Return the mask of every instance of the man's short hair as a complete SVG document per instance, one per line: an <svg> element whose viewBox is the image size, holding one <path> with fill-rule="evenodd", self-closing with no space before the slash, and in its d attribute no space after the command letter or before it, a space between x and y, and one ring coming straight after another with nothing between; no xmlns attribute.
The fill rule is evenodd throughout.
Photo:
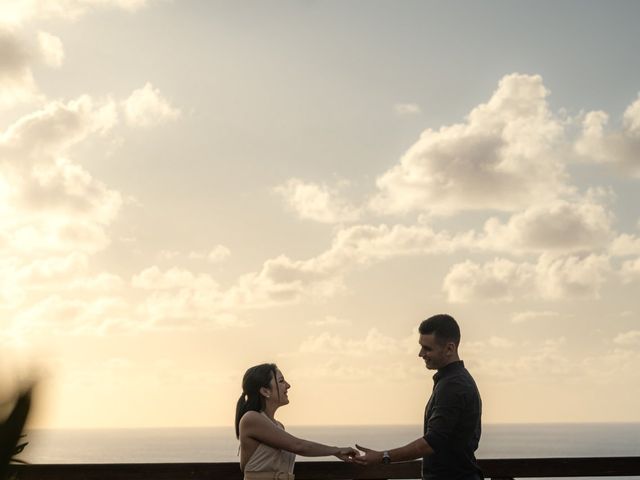
<svg viewBox="0 0 640 480"><path fill-rule="evenodd" d="M459 327L455 319L451 316L447 314L437 314L421 322L419 329L419 333L423 335L433 334L439 343L444 343L453 342L457 346L459 345L461 336Z"/></svg>

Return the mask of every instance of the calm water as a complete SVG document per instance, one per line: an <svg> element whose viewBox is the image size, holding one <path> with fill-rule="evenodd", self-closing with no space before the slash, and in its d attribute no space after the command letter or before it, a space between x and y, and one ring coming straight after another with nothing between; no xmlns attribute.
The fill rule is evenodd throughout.
<svg viewBox="0 0 640 480"><path fill-rule="evenodd" d="M28 445L20 458L33 463L110 463L139 462L222 462L238 460L237 453L238 445L231 427L170 429L58 430L35 430L28 432ZM484 425L481 446L477 453L479 458L614 456L640 456L640 424L580 424ZM378 449L405 444L421 435L421 426L360 426L312 427L292 426L287 429L294 435L330 444L351 445L356 443Z"/></svg>

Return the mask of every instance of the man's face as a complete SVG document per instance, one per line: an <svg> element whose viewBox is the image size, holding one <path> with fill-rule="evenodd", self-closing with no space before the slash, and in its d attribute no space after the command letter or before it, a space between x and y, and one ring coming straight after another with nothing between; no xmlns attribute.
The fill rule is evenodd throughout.
<svg viewBox="0 0 640 480"><path fill-rule="evenodd" d="M448 364L449 360L450 344L445 344L438 342L434 333L430 334L421 334L419 338L419 343L421 347L419 355L424 361L427 369L436 370Z"/></svg>

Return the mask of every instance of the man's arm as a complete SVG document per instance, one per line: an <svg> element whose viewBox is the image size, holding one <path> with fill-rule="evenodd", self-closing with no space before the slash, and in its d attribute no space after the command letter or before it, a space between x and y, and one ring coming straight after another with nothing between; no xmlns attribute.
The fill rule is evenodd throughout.
<svg viewBox="0 0 640 480"><path fill-rule="evenodd" d="M424 438L422 437L401 447L388 450L389 457L391 462L399 462L412 460L433 454L434 451ZM353 458L354 463L362 465L382 464L383 456L383 452L356 445L358 449L364 452L364 454Z"/></svg>

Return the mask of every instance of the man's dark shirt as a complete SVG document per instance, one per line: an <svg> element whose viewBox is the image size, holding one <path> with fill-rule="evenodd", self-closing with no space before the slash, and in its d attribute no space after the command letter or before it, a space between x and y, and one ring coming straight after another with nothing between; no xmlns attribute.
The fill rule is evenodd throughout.
<svg viewBox="0 0 640 480"><path fill-rule="evenodd" d="M425 409L424 426L424 438L434 451L432 455L423 457L422 472L423 479L459 479L474 478L474 475L482 475L474 454L478 446L481 434L481 413L482 407L480 395L474 380L464 366L463 361L456 361L438 370L434 377L434 389Z"/></svg>

